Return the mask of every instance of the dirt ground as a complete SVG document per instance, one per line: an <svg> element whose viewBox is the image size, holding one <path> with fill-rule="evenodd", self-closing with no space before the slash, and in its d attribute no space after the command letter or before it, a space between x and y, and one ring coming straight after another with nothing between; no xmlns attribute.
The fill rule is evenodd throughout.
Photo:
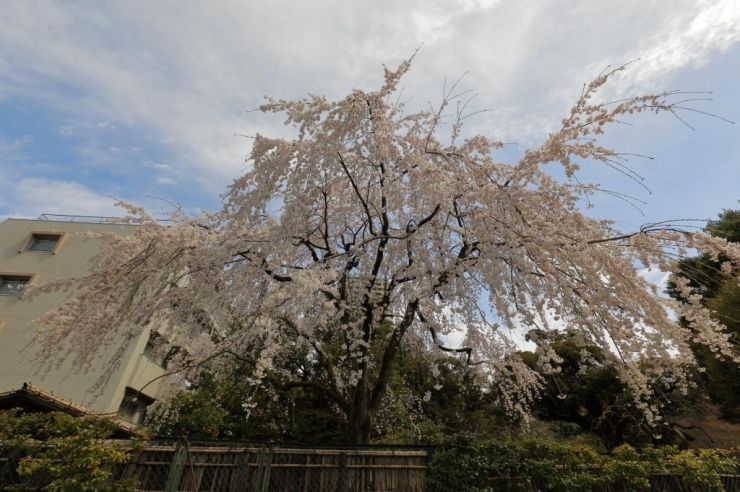
<svg viewBox="0 0 740 492"><path fill-rule="evenodd" d="M711 405L705 405L700 414L693 416L688 416L677 419L672 419L673 424L678 424L673 428L685 435L690 448L725 448L740 447L740 424L727 422L720 419L718 409Z"/></svg>

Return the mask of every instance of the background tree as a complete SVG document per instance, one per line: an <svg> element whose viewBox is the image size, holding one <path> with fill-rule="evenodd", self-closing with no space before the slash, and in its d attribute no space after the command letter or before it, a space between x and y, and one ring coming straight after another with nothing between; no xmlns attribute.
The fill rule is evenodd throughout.
<svg viewBox="0 0 740 492"><path fill-rule="evenodd" d="M740 288L738 284L737 269L722 269L723 257L713 258L705 253L695 257L684 259L679 262L677 275L686 281L694 294L701 295L701 302L711 310L714 318L725 326L723 332L735 343L740 335ZM728 357L716 357L710 348L694 342L691 347L701 369L698 375L706 392L713 402L719 406L723 418L733 421L740 421L740 369L735 361ZM719 215L717 220L710 221L704 229L707 233L734 243L740 242L740 210L723 210ZM669 282L667 290L668 294L678 299L675 282ZM687 320L682 318L682 323L686 326Z"/></svg>
<svg viewBox="0 0 740 492"><path fill-rule="evenodd" d="M602 349L594 345L580 346L574 341L575 335L569 331L545 333L536 330L533 335L547 338L552 349L561 361L556 366L544 368L539 364L537 355L531 351L520 354L526 363L541 375L544 387L539 398L533 405L533 413L537 418L550 422L566 422L577 425L580 430L595 435L608 451L624 444L640 447L650 444L676 444L684 447L688 445L685 436L670 423L673 417L695 409L700 398L696 390L691 390L685 395L678 391L675 384L666 384L670 379L670 374L663 378L654 378L659 387L654 389L655 400L662 404L663 421L650 425L636 405L628 387L619 378L618 370Z"/></svg>
<svg viewBox="0 0 740 492"><path fill-rule="evenodd" d="M82 368L101 345L136 339L143 326L155 319L169 327L168 340L186 339L189 346L174 362L183 371L224 358L234 358L254 368L249 380L277 391L304 389L320 393L344 415L351 442L369 442L404 338L424 339L429 350L458 351L472 364L479 364L497 386L500 403L511 413L525 412L539 386L539 379L519 357L511 330L551 329L564 322L575 332L578 344L594 344L617 363L617 372L649 418L655 410L647 404L652 391L641 371L644 361L678 367L691 353L687 345L693 338L732 358L732 347L703 306L679 285L688 302L683 305L660 297L635 270L635 264L672 270L674 248L697 248L713 257L722 254L739 265L740 250L714 237L692 233L673 223L649 224L636 231L619 231L612 222L590 218L581 211L578 202L601 188L575 179L579 166L592 161L624 169L624 155L598 144L597 139L610 124L637 112L680 112L686 96L673 92L632 98L613 103L594 102L597 91L623 68L603 74L586 86L558 129L514 163L501 163L493 157L502 144L483 136L463 133L468 97L453 84L436 109L413 111L406 107L396 90L411 61L385 72L384 82L377 91L355 90L335 103L317 95L295 101L268 99L261 111L282 114L294 132L292 139L255 135L247 172L228 187L222 211L193 218L175 212L170 226L164 226L138 208L128 207L138 227L134 236L108 236L88 278L29 288L28 297L61 287L77 288L78 296L43 320L48 329L39 331L40 357L50 363L57 356L74 358ZM301 347L321 369L321 377L298 377L281 367L279 359ZM666 315L667 304L692 321L690 328L679 327ZM446 347L444 335L465 329L462 345ZM535 340L540 360L554 359L548 344ZM204 318L219 329L215 338L202 333Z"/></svg>
<svg viewBox="0 0 740 492"><path fill-rule="evenodd" d="M622 415L634 402L627 393L615 367L598 346L581 347L577 344L572 333L544 333L540 332L535 335L549 338L552 349L560 360L556 367L549 366L545 368L538 364L539 357L534 352L525 352L521 354L523 360L542 376L544 388L538 401L533 405L534 415L543 420L569 422L577 425L582 431L595 433L604 443L608 450L624 442L626 430L617 426L625 427L635 422L632 415ZM583 359L586 354L590 362L584 364Z"/></svg>
<svg viewBox="0 0 740 492"><path fill-rule="evenodd" d="M721 256L713 257L708 254L701 254L695 257L681 259L676 274L680 277L688 280L693 292L701 295L706 299L716 297L722 283L726 277L721 268L722 259L727 260ZM718 220L709 221L704 229L706 233L716 237L725 239L729 242L736 243L740 242L740 210L726 210L718 214ZM680 299L676 282L669 281L666 292L675 299Z"/></svg>
<svg viewBox="0 0 740 492"><path fill-rule="evenodd" d="M323 397L309 391L291 391L268 394L259 387L249 384L245 366L237 365L231 370L218 375L207 372L200 375L193 389L179 393L156 409L150 423L157 436L186 437L193 439L209 439L252 441L276 441L330 443L343 440L344 429L340 418Z"/></svg>
<svg viewBox="0 0 740 492"><path fill-rule="evenodd" d="M286 391L268 392L261 387L250 383L252 367L235 361L218 374L203 370L189 389L156 406L150 424L155 435L199 439L212 439L305 442L329 444L346 441L347 420L321 392L295 388ZM427 348L406 340L399 349L399 358L389 378L389 384L371 436L375 442L401 444L433 444L452 434L475 431L481 434L498 435L509 430L509 422L494 392L489 390L488 383L476 366L470 366L460 357L445 355L430 358ZM276 362L295 379L302 377L314 378L316 362L306 352L292 355L290 363L283 360Z"/></svg>
<svg viewBox="0 0 740 492"><path fill-rule="evenodd" d="M723 417L732 421L740 421L740 367L731 359L714 357L706 347L696 346L694 350L703 370L700 375L708 393L713 402L719 405ZM707 299L707 306L715 312L715 317L726 326L726 331L736 343L740 335L740 288L737 277L731 276L722 281L716 295L712 298Z"/></svg>
<svg viewBox="0 0 740 492"><path fill-rule="evenodd" d="M420 411L415 413L414 433L400 434L395 440L399 442L417 442L421 444L433 444L441 441L444 437L461 432L476 432L482 435L501 435L516 427L516 423L506 414L495 386L491 386L486 376L479 367L468 364L465 357L444 354L429 358L429 349L411 342L399 356L396 384L409 390L419 401Z"/></svg>

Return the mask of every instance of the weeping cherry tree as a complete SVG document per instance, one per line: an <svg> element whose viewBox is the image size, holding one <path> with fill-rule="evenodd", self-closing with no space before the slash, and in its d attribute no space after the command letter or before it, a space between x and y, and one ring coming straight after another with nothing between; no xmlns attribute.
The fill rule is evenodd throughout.
<svg viewBox="0 0 740 492"><path fill-rule="evenodd" d="M603 74L587 86L557 130L515 162L498 162L495 156L502 143L463 131L465 102L449 90L438 108L414 112L398 101L398 84L411 65L407 60L396 70L386 70L383 86L372 92L355 90L338 102L315 96L295 101L267 100L262 112L283 114L296 135L291 139L255 135L247 172L228 187L221 211L196 217L175 212L169 225L160 223L140 208L127 206L137 230L132 236L102 235L102 250L93 262L93 273L84 278L28 288L28 297L57 289L72 289L76 296L43 319L37 340L47 361L70 357L83 368L101 345L119 346L117 359L148 325L156 324L170 345L188 345L174 360L174 370L184 374L233 359L252 367L250 382L265 391L312 390L325 396L345 422L350 442L368 443L401 345L413 339L432 354L454 352L496 385L502 404L511 412L525 414L540 385L539 377L520 361L511 333L569 328L579 343L599 346L615 364L649 422L659 417L651 396L662 377L674 385L694 361L688 344L699 341L725 357L737 357L725 333L680 277L675 279L684 302L666 299L637 273L638 266L675 271L677 258L690 247L729 260L724 269L740 267L740 248L673 222L647 224L636 230L620 230L612 221L590 218L582 204L601 187L575 179L580 164L601 164L625 170L625 156L600 144L597 138L612 124L635 113L677 113L685 104L680 93L670 92L607 103L594 102L597 91L622 68ZM302 350L321 370L321 377L299 377L280 366L287 353ZM531 337L542 365L557 371L558 358L545 337ZM674 322L666 307L688 319L687 327Z"/></svg>

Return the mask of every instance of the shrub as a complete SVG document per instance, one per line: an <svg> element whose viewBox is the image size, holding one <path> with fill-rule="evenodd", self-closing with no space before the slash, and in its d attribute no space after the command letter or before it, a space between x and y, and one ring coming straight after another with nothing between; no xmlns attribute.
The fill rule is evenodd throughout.
<svg viewBox="0 0 740 492"><path fill-rule="evenodd" d="M41 414L23 414L18 409L0 412L0 454L20 456L16 472L25 483L42 486L41 490L52 492L126 492L136 490L136 482L132 479L113 481L116 467L128 462L137 440L125 444L108 439L114 434L115 424L110 420L87 417L74 417L67 414L56 412Z"/></svg>
<svg viewBox="0 0 740 492"><path fill-rule="evenodd" d="M472 434L460 434L444 440L438 447L428 467L428 491L433 492L456 490L476 492L548 490L562 492L619 490L646 491L651 489L651 476L671 476L690 489L723 490L719 474L734 471L737 462L728 453L716 450L682 451L670 446L657 448L647 447L639 452L627 444L616 448L611 455L601 455L588 446L572 446L546 440L524 439L499 441L483 440Z"/></svg>

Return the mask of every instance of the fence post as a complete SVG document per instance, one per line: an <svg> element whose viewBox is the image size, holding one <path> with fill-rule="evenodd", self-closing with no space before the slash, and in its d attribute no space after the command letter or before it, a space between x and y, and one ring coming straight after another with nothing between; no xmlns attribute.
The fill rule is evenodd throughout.
<svg viewBox="0 0 740 492"><path fill-rule="evenodd" d="M262 474L262 481L260 489L259 488L260 492L268 492L269 488L270 479L271 465L273 457L274 449L274 444L272 441L269 446L269 450L267 456L265 460L264 466Z"/></svg>
<svg viewBox="0 0 740 492"><path fill-rule="evenodd" d="M258 456L257 460L258 460L257 476L255 482L255 489L253 490L259 491L262 489L263 477L264 470L265 450L264 445L261 445L259 449Z"/></svg>
<svg viewBox="0 0 740 492"><path fill-rule="evenodd" d="M340 452L338 459L338 477L336 491L341 492L345 489L345 472L347 456L346 452Z"/></svg>
<svg viewBox="0 0 740 492"><path fill-rule="evenodd" d="M164 488L164 492L177 492L179 487L183 472L187 455L187 442L178 441L178 443L174 451L173 459Z"/></svg>

